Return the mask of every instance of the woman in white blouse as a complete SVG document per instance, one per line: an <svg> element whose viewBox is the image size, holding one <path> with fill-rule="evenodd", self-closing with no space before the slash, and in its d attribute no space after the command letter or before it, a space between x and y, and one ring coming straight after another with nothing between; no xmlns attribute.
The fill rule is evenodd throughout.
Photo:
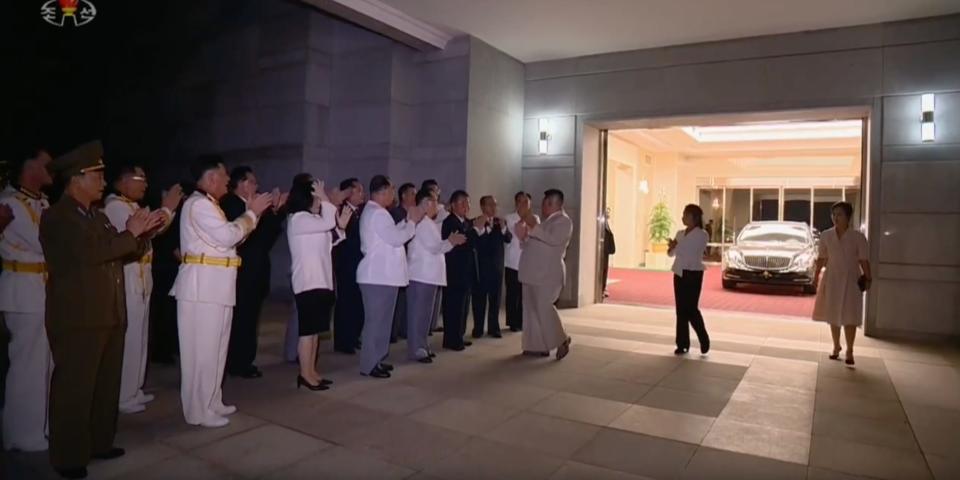
<svg viewBox="0 0 960 480"><path fill-rule="evenodd" d="M703 211L698 205L690 204L684 208L682 219L685 229L678 232L675 239L669 241L668 255L675 258L672 269L676 307L676 349L674 353L678 355L686 354L690 348L689 327L692 326L698 337L701 353L706 356L710 347L710 340L698 305L702 286L704 271L703 257L709 238L703 227Z"/></svg>
<svg viewBox="0 0 960 480"><path fill-rule="evenodd" d="M845 202L840 202L832 206L831 213L834 227L823 232L820 237L815 282L817 293L813 315L813 320L827 322L830 326L833 342L833 351L829 358L838 361L841 350L840 337L841 326L843 328L847 346L845 363L849 365L854 365L853 347L857 328L862 324L862 312L863 294L869 287L872 280L870 265L868 259L868 245L865 236L860 232L850 227L850 218L853 212L852 204ZM819 274L825 265L827 267L822 279L822 285L819 285Z"/></svg>
<svg viewBox="0 0 960 480"><path fill-rule="evenodd" d="M311 390L326 390L332 382L321 377L316 368L319 332L329 331L331 310L335 301L331 252L333 245L346 238L343 229L349 219L350 209L343 209L346 213L337 218L335 202L342 200L339 192L333 192L334 202L325 194L323 182L315 181L309 174L301 173L294 177L287 204L288 212L287 235L292 261L292 281L299 321L298 359L300 370L297 380L297 387L304 386Z"/></svg>
<svg viewBox="0 0 960 480"><path fill-rule="evenodd" d="M433 313L434 302L439 288L446 285L446 274L445 253L457 245L463 244L467 239L464 235L456 232L450 235L447 240L442 240L440 226L434 221L421 221L416 225L415 234L408 247L407 260L409 283L407 290L407 341L409 358L425 363L432 363L432 358L436 356L430 351L428 340ZM431 220L437 217L439 208L436 195L431 190L421 190L417 195L417 205L425 211L425 216Z"/></svg>

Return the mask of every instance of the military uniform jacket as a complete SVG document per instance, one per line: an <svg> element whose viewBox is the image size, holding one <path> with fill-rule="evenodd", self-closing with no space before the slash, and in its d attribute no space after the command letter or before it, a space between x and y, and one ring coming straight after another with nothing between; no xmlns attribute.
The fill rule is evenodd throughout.
<svg viewBox="0 0 960 480"><path fill-rule="evenodd" d="M153 284L152 271L152 246L148 243L146 251L142 257L133 260L124 265L125 289L127 296L139 296L145 299L149 297L152 291ZM116 229L120 232L126 230L126 222L135 212L141 208L137 203L121 196L110 194L105 201L104 212ZM168 209L163 209L167 216L167 221L161 229L161 233L171 225L174 213Z"/></svg>
<svg viewBox="0 0 960 480"><path fill-rule="evenodd" d="M39 237L39 226L42 213L50 206L46 196L36 196L8 186L0 195L0 203L8 206L12 211L15 218L6 228L0 238L0 254L4 261L31 264L42 264L45 260ZM24 313L40 313L44 311L45 301L45 273L18 272L5 269L0 276L0 311Z"/></svg>
<svg viewBox="0 0 960 480"><path fill-rule="evenodd" d="M210 196L198 191L192 194L186 201L182 209L180 221L180 247L183 258L201 256L213 259L238 259L236 248L256 227L258 218L252 211L248 210L233 221L228 221L217 202ZM213 304L230 307L236 305L236 287L238 268L185 262L180 265L172 293L178 300Z"/></svg>
<svg viewBox="0 0 960 480"><path fill-rule="evenodd" d="M103 212L95 209L86 210L66 193L60 200L43 214L40 224L40 242L45 253L49 275L46 288L46 329L51 332L90 328L106 328L126 325L123 268L124 263L142 256L147 247L147 242L137 238L128 232L119 233Z"/></svg>

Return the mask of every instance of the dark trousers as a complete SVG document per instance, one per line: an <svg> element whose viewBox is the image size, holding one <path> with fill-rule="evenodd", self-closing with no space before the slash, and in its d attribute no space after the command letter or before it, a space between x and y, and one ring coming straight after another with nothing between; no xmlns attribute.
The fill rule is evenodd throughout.
<svg viewBox="0 0 960 480"><path fill-rule="evenodd" d="M336 291L336 301L334 309L334 349L342 352L354 352L359 347L361 334L364 321L364 306L359 286L356 281L356 265L351 272L349 267L337 270Z"/></svg>
<svg viewBox="0 0 960 480"><path fill-rule="evenodd" d="M689 328L692 327L696 333L702 349L709 348L710 341L703 318L698 306L703 280L703 271L683 270L683 277L673 275L677 319L676 324L676 344L678 348L688 349L690 345Z"/></svg>
<svg viewBox="0 0 960 480"><path fill-rule="evenodd" d="M259 320L269 285L269 268L257 268L238 272L236 305L233 312L226 368L230 374L243 374L252 367L257 353Z"/></svg>
<svg viewBox="0 0 960 480"><path fill-rule="evenodd" d="M466 332L466 321L469 309L469 289L461 286L453 287L448 286L444 291L442 300L443 320L443 348L459 349L464 347L463 337Z"/></svg>
<svg viewBox="0 0 960 480"><path fill-rule="evenodd" d="M111 328L95 328L47 333L55 366L51 382L49 416L49 451L51 463L54 468L60 469L85 467L93 454L105 453L112 447L116 431L125 328L119 326Z"/></svg>
<svg viewBox="0 0 960 480"><path fill-rule="evenodd" d="M390 339L391 343L395 343L399 337L400 338L407 339L407 310L406 287L400 287L398 295L393 320Z"/></svg>
<svg viewBox="0 0 960 480"><path fill-rule="evenodd" d="M511 329L522 330L523 326L522 287L518 277L518 271L510 268L505 268L505 305L506 323Z"/></svg>
<svg viewBox="0 0 960 480"><path fill-rule="evenodd" d="M600 272L603 290L602 290L605 294L607 287L609 268L609 261L610 255L605 254L601 257L600 266Z"/></svg>
<svg viewBox="0 0 960 480"><path fill-rule="evenodd" d="M153 266L153 274L154 286L150 301L150 318L149 322L150 333L149 338L151 358L156 361L172 361L174 355L178 354L179 344L177 321L176 299L168 294L172 288L176 278L178 269L177 265L165 266Z"/></svg>
<svg viewBox="0 0 960 480"><path fill-rule="evenodd" d="M488 334L500 334L499 314L501 302L501 295L503 279L503 270L497 270L481 274L481 280L474 285L472 295L473 315L474 319L473 336L478 337L484 335L484 322L486 321Z"/></svg>

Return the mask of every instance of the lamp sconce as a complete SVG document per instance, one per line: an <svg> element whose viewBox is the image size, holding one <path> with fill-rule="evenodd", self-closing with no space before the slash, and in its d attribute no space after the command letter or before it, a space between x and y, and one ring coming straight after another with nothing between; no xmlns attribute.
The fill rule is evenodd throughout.
<svg viewBox="0 0 960 480"><path fill-rule="evenodd" d="M649 193L649 182L645 179L643 179L639 182L638 189L644 195Z"/></svg>
<svg viewBox="0 0 960 480"><path fill-rule="evenodd" d="M548 142L552 137L549 132L549 119L544 118L540 118L538 122L539 138L539 142L538 151L540 155L544 155L548 153Z"/></svg>
<svg viewBox="0 0 960 480"><path fill-rule="evenodd" d="M716 210L720 209L721 205L719 200L718 198L714 198L712 202L712 208Z"/></svg>
<svg viewBox="0 0 960 480"><path fill-rule="evenodd" d="M935 99L934 94L923 94L921 97L921 141L924 143L930 143L935 141L935 125L934 121Z"/></svg>

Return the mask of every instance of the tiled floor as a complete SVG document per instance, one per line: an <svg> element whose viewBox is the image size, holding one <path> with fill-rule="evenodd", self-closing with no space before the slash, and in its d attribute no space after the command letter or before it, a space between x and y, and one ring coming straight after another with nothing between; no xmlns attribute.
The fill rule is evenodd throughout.
<svg viewBox="0 0 960 480"><path fill-rule="evenodd" d="M256 380L227 379L224 399L240 408L229 427L211 430L184 425L179 408L177 368L152 367L148 388L159 397L145 413L121 417L118 443L129 449L125 458L91 464L91 478L143 479L320 478L343 479L811 479L960 479L960 349L860 338L856 370L826 358L829 333L823 325L772 318L710 314L707 320L715 345L710 357L673 357L671 311L621 306L598 306L562 313L574 341L570 357L561 362L519 356L519 334L507 334L502 340L482 339L464 353L441 352L435 365L402 362L402 343L395 348L396 376L386 381L358 376L355 357L322 353L320 363L326 375L337 381L332 391L315 393L295 389L296 368L279 360L285 311L272 307L264 325L259 360L266 377ZM2 479L54 478L44 454L5 454Z"/></svg>

